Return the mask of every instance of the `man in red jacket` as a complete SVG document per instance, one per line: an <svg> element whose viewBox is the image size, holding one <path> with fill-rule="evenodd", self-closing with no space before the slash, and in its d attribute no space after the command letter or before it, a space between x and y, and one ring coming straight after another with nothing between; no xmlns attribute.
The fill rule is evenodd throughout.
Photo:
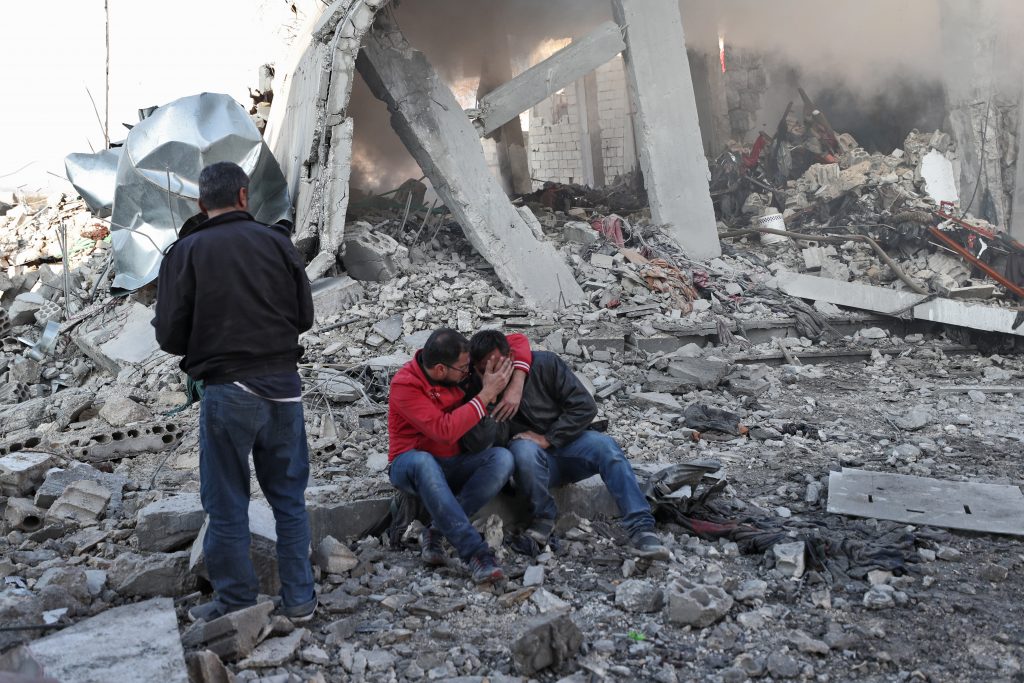
<svg viewBox="0 0 1024 683"><path fill-rule="evenodd" d="M514 356L497 360L484 368L481 392L468 402L461 386L473 371L470 365L468 339L454 330L444 328L433 332L421 351L395 375L391 385L389 404L389 443L390 481L397 489L419 497L433 521L421 540L424 560L431 565L445 564L446 556L441 546L442 536L448 539L462 560L469 565L476 584L500 580L504 574L483 538L468 520L500 491L512 475L514 458L506 448L489 448L478 453L460 454L459 439L487 415L486 407L504 395L494 414L503 419L515 412L529 365L529 343L523 335L513 335L510 340Z"/></svg>

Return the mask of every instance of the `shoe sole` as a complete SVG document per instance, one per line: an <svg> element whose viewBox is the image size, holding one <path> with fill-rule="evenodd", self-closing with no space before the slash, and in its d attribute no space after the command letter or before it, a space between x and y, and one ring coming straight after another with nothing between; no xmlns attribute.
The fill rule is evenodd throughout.
<svg viewBox="0 0 1024 683"><path fill-rule="evenodd" d="M632 551L634 555L646 559L668 560L670 557L670 552L665 548L647 551L635 548L633 548Z"/></svg>
<svg viewBox="0 0 1024 683"><path fill-rule="evenodd" d="M422 559L425 565L432 567L438 567L447 565L447 557L431 557L423 556Z"/></svg>
<svg viewBox="0 0 1024 683"><path fill-rule="evenodd" d="M474 579L474 583L477 585L482 585L494 583L503 580L505 576L502 570L499 569L493 572L488 576L481 579Z"/></svg>

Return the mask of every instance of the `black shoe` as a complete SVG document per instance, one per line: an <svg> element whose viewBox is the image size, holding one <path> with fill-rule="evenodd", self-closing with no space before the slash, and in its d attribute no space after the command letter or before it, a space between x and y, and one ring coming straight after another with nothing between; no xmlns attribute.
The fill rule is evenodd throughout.
<svg viewBox="0 0 1024 683"><path fill-rule="evenodd" d="M547 544L554 529L555 522L551 519L535 519L525 533L530 538L533 540L542 548Z"/></svg>
<svg viewBox="0 0 1024 683"><path fill-rule="evenodd" d="M442 566L447 564L447 556L443 547L443 537L440 532L430 527L424 529L420 536L421 556L425 564L429 566Z"/></svg>
<svg viewBox="0 0 1024 683"><path fill-rule="evenodd" d="M493 552L488 549L480 552L472 558L468 564L471 571L472 580L477 584L493 583L502 580L505 576L503 571L496 561Z"/></svg>
<svg viewBox="0 0 1024 683"><path fill-rule="evenodd" d="M658 536L653 531L641 531L631 536L630 543L631 548L637 556L652 559L667 560L670 556L669 550L664 546Z"/></svg>
<svg viewBox="0 0 1024 683"><path fill-rule="evenodd" d="M202 621L209 622L233 612L247 608L250 605L231 606L224 604L219 599L215 599L208 602L196 606L189 609L187 614L190 621Z"/></svg>

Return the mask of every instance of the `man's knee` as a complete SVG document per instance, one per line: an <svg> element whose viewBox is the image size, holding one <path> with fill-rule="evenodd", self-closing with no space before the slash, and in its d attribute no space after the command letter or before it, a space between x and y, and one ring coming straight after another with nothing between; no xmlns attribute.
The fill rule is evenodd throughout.
<svg viewBox="0 0 1024 683"><path fill-rule="evenodd" d="M508 449L512 458L515 469L531 468L536 468L546 456L545 451L537 444L531 441L524 439L518 439L511 442Z"/></svg>
<svg viewBox="0 0 1024 683"><path fill-rule="evenodd" d="M494 448L489 455L488 463L488 467L494 472L496 477L507 480L511 477L515 467L515 459L513 453L509 450L505 448Z"/></svg>
<svg viewBox="0 0 1024 683"><path fill-rule="evenodd" d="M416 493L420 487L445 481L444 473L434 456L426 452L420 451L408 451L398 456L392 466L390 476L391 483L402 490L413 489L410 493Z"/></svg>

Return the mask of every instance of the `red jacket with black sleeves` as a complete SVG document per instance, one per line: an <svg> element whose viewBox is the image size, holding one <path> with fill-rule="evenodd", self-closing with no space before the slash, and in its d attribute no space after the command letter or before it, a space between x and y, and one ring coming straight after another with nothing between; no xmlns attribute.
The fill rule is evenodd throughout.
<svg viewBox="0 0 1024 683"><path fill-rule="evenodd" d="M436 384L430 381L420 365L420 351L414 359L406 363L393 378L390 389L388 420L389 436L389 463L402 453L412 450L424 451L439 457L450 457L459 454L459 440L486 415L486 408L475 398L467 402L462 387ZM512 351L514 369L529 373L532 357L528 340L522 333L506 336Z"/></svg>

